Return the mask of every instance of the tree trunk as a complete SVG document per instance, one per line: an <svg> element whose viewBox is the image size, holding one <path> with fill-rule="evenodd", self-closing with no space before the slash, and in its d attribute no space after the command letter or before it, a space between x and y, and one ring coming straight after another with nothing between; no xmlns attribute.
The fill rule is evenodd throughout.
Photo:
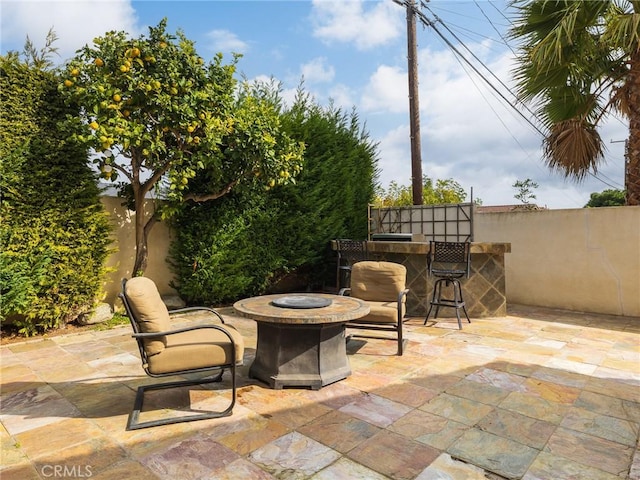
<svg viewBox="0 0 640 480"><path fill-rule="evenodd" d="M630 107L629 120L629 135L625 168L626 205L640 205L640 49L631 56L630 69L628 80L629 84L629 103Z"/></svg>
<svg viewBox="0 0 640 480"><path fill-rule="evenodd" d="M147 267L148 253L148 243L146 223L144 195L140 195L138 191L135 194L135 245L136 249L135 254L135 261L132 276L141 276L144 274Z"/></svg>

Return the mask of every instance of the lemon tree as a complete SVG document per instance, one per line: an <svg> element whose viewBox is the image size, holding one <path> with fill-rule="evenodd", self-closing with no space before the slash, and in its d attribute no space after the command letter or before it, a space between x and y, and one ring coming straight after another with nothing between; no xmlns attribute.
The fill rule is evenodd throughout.
<svg viewBox="0 0 640 480"><path fill-rule="evenodd" d="M202 202L219 198L234 189L253 188L269 189L276 185L292 182L301 167L303 146L290 139L281 129L278 107L267 99L252 95L252 89L234 79L238 57L224 65L221 53L208 62L196 53L195 44L179 32L172 34L166 32L166 18L139 38L131 38L124 32L108 32L80 50L67 64L59 90L68 100L81 106L81 116L68 120L82 124L85 132L78 137L96 151L95 159L105 179L120 183L120 192L128 198L130 207L135 210L136 256L133 273L142 274L147 266L147 238L154 224L162 218L172 214L185 202ZM145 199L154 187L166 201L158 204L149 212L145 212Z"/></svg>

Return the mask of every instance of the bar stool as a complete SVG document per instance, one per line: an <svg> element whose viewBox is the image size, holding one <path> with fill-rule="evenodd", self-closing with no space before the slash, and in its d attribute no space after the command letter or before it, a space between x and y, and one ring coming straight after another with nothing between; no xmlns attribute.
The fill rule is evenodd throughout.
<svg viewBox="0 0 640 480"><path fill-rule="evenodd" d="M435 282L430 307L424 322L426 324L434 306L436 307L434 317L437 318L440 307L446 307L455 308L459 329L462 329L461 320L459 310L462 309L469 323L471 323L467 313L459 279L464 277L468 278L470 273L470 242L448 242L430 241L430 249L428 259L428 267L429 275L438 278ZM447 286L453 285L453 298L443 298L442 293L443 284Z"/></svg>
<svg viewBox="0 0 640 480"><path fill-rule="evenodd" d="M337 268L336 287L337 291L344 287L350 287L350 276L352 265L357 262L368 260L367 242L364 240L340 239L336 240L337 248ZM345 283L343 286L341 280L344 275L345 279Z"/></svg>

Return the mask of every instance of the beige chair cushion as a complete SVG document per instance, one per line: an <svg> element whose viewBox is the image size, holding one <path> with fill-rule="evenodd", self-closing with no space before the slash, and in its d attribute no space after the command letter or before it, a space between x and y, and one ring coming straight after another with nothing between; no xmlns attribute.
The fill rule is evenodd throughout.
<svg viewBox="0 0 640 480"><path fill-rule="evenodd" d="M150 333L163 332L171 330L171 325L168 310L162 300L155 284L151 279L144 277L134 277L127 281L125 285L125 293L134 315L140 330L143 333ZM165 336L161 336L156 339L144 339L144 347L146 354L150 356L155 355L163 351L167 344L167 340Z"/></svg>
<svg viewBox="0 0 640 480"><path fill-rule="evenodd" d="M158 354L149 357L149 372L153 374L160 374L223 365L228 365L232 363L241 364L244 356L244 341L240 333L230 325L221 326L231 335L236 347L235 359L231 359L231 343L226 335L218 330L209 328L188 331L167 336L167 344L163 351Z"/></svg>
<svg viewBox="0 0 640 480"><path fill-rule="evenodd" d="M406 279L406 269L403 265L390 262L362 261L354 264L352 268L351 277L351 296L367 301L380 302L397 302L398 294L405 289Z"/></svg>
<svg viewBox="0 0 640 480"><path fill-rule="evenodd" d="M397 301L391 302L377 302L367 301L367 303L370 307L370 313L361 318L350 321L349 323L369 323L392 324L396 324L398 320ZM400 319L403 318L405 313L405 304L403 301Z"/></svg>

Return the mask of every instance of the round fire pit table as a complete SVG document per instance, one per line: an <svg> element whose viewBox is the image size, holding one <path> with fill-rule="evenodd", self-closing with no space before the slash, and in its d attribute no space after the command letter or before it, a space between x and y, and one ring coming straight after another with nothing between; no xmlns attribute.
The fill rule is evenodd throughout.
<svg viewBox="0 0 640 480"><path fill-rule="evenodd" d="M250 368L249 375L268 384L275 389L281 389L285 387L309 387L314 390L348 377L351 372L346 350L345 325L348 321L363 317L369 313L369 306L361 300L345 296L326 294L285 294L260 296L237 301L234 305L234 309L241 314L257 322L257 345L255 358Z"/></svg>

